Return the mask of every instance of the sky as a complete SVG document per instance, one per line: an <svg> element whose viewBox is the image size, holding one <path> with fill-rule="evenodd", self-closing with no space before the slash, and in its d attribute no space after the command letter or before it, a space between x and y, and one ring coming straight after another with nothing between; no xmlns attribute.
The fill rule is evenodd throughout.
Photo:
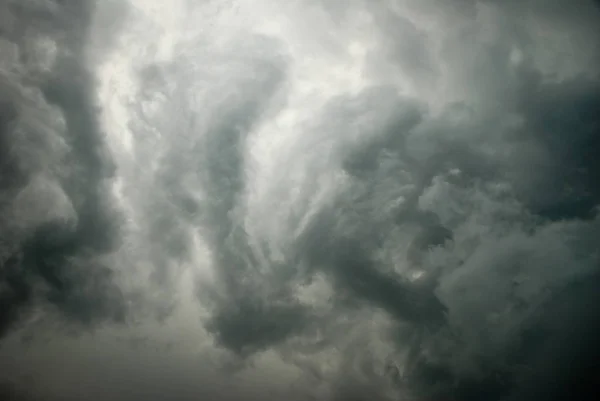
<svg viewBox="0 0 600 401"><path fill-rule="evenodd" d="M591 0L24 0L0 0L0 398L20 400L125 400L500 401L584 399L598 375L600 317L594 311L600 300L600 133L600 75L600 4Z"/></svg>

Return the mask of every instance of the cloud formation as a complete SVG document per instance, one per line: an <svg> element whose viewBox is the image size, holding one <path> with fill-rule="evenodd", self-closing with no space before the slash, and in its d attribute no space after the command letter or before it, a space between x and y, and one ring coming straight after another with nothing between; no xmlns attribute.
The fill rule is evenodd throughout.
<svg viewBox="0 0 600 401"><path fill-rule="evenodd" d="M561 367L571 363L582 383L592 375L593 337L599 323L589 311L598 294L600 216L598 137L599 78L594 67L600 55L596 33L600 12L595 2L539 1L322 1L231 3L175 1L168 7L152 0L45 2L4 0L0 5L0 259L0 329L5 344L14 344L14 336L32 332L31 344L1 351L8 356L28 351L31 359L13 366L37 372L40 391L75 399L79 380L85 393L103 389L98 397L213 397L289 397L338 400L381 399L515 400L559 397L576 392L574 375ZM72 347L71 373L46 373L53 356ZM55 329L73 325L96 329L69 339ZM119 364L128 366L121 382L100 379ZM145 343L137 350L114 339L134 337ZM160 343L170 344L170 353L150 349Z"/></svg>
<svg viewBox="0 0 600 401"><path fill-rule="evenodd" d="M1 244L2 284L0 330L4 333L24 313L23 309L39 301L50 304L75 320L89 323L98 318L123 319L124 307L120 301L119 290L112 285L111 270L101 257L118 243L118 218L106 189L114 171L102 140L101 130L97 121L93 79L85 60L87 28L92 17L92 5L86 2L42 3L4 1L2 5L3 22L0 40L3 58L0 73L0 132L2 144L2 168L0 173L2 186L2 209Z"/></svg>

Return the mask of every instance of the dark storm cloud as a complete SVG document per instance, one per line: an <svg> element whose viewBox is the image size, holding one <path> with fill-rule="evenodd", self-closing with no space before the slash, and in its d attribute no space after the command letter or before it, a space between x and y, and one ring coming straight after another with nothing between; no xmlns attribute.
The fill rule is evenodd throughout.
<svg viewBox="0 0 600 401"><path fill-rule="evenodd" d="M162 91L173 79L178 85L175 96L183 105L183 111L190 120L183 124L175 126L172 138L165 146L168 150L155 181L158 189L164 197L149 206L156 218L150 224L150 240L157 243L158 250L152 257L160 287L169 289L170 260L181 260L186 258L190 250L185 244L189 237L188 232L199 232L209 246L217 278L216 288L199 282L198 297L210 306L213 313L206 326L219 344L241 355L246 355L269 347L283 340L303 326L304 311L289 295L288 288L271 287L275 278L268 275L260 276L260 252L252 247L243 222L245 197L253 190L248 185L248 145L250 134L267 116L270 105L279 101L284 92L287 66L278 42L255 34L243 38L235 35L226 51L216 50L210 55L213 69L196 66L193 56L207 44L201 41L188 47L172 70L164 69L162 81L157 67L147 68L143 74L144 81L156 86L153 90ZM190 177L194 186L200 185L205 195L199 199L181 177ZM205 90L205 79L210 79L215 88L199 103L197 92ZM179 239L184 242L173 242L168 238ZM182 113L178 107L173 113Z"/></svg>
<svg viewBox="0 0 600 401"><path fill-rule="evenodd" d="M86 1L56 2L3 1L0 34L3 58L0 73L0 125L1 157L0 253L1 257L0 330L5 332L31 304L48 302L76 321L88 323L98 318L123 318L123 309L118 292L112 283L112 270L99 257L114 248L118 240L117 216L112 209L107 179L112 175L112 165L102 142L102 136L97 121L93 84L86 60L86 34L94 4Z"/></svg>
<svg viewBox="0 0 600 401"><path fill-rule="evenodd" d="M194 264L194 234L203 238L215 277L198 283L195 296L210 315L203 323L217 346L251 362L264 351L274 351L316 382L326 381L334 400L395 399L392 395L455 400L516 400L556 396L578 377L587 380L598 348L590 347L598 325L591 312L597 300L599 258L598 181L598 79L589 73L598 43L591 34L597 15L592 7L570 7L566 1L452 2L422 1L413 7L434 19L427 27L381 2L351 2L353 7L365 6L380 32L367 60L366 74L391 77L397 70L428 89L445 80L457 86L438 93L442 111L396 91L386 77L356 94L331 98L302 129L297 152L275 166L285 172L276 193L300 192L300 208L282 222L282 256L271 250L269 236L247 223L249 218L276 220L286 204L269 198L274 206L262 215L248 205L256 184L249 150L260 126L287 104L288 78L297 72L282 43L256 34L235 33L214 45L204 37L178 48L174 62L143 67L139 75L140 103L133 106L135 143L130 153L137 163L120 165L119 175L129 186L122 195L135 207L134 259L154 273L141 286L140 303L152 303L162 321L172 315L177 291L175 280L186 263ZM88 2L38 3L2 2L0 50L9 56L0 63L1 248L0 330L8 330L31 303L48 301L79 322L109 317L123 318L124 310L110 268L102 257L120 241L116 214L106 193L112 171L102 143L92 100L94 90L84 56L90 11ZM238 379L229 371L222 377L207 358L201 374L180 355L169 360L146 351L110 357L128 359L110 376L114 362L88 363L80 376L67 374L56 384L78 389L77 377L93 377L83 388L123 399L190 399L202 393L214 400L239 393L226 387ZM324 306L301 302L295 294L321 278L333 289ZM552 43L562 50L583 39L553 76L546 48ZM328 173L341 176L324 202L312 201ZM328 375L320 351L338 351L340 363ZM304 186L292 188L292 172L297 164L310 173ZM354 8L328 1L324 7L348 18ZM40 37L57 41L57 64L48 68L52 50ZM558 42L544 39L544 23L556 27ZM257 388L244 399L263 396L268 390ZM24 30L21 20L37 21ZM581 367L568 374L564 365ZM389 348L377 354L374 344Z"/></svg>
<svg viewBox="0 0 600 401"><path fill-rule="evenodd" d="M365 91L364 99L372 99L378 95L384 95L381 102L364 101L369 112L373 112L372 105L390 103L396 106L390 120L385 122L379 131L371 132L367 127L367 139L345 152L341 164L352 175L353 181L331 206L323 209L304 232L297 246L297 257L304 260L311 267L329 272L337 286L344 290L348 290L358 299L382 308L398 319L415 322L443 320L444 307L428 292L415 288L407 282L406 278L386 270L381 260L376 260L374 255L397 225L407 224L412 228L422 228L422 233L412 246L411 256L416 262L420 252L430 246L443 245L445 241L451 238L451 232L440 225L437 216L418 210L418 198L436 173L435 168L428 166L421 167L419 162L407 155L405 140L411 131L421 123L424 117L418 104L400 99L390 99L385 90L376 89ZM387 206L400 196L404 199L399 205L391 208ZM343 122L351 127L354 115L350 114ZM440 164L445 162L438 157Z"/></svg>
<svg viewBox="0 0 600 401"><path fill-rule="evenodd" d="M19 401L23 401L32 400L32 398L24 394L11 383L0 383L0 398L4 400Z"/></svg>
<svg viewBox="0 0 600 401"><path fill-rule="evenodd" d="M538 315L552 312L551 299L575 278L544 273L535 263L549 263L549 259L525 265L518 258L536 258L540 248L556 245L562 229L546 225L546 219L557 221L578 217L593 218L592 208L598 204L594 160L584 153L595 148L595 84L576 84L580 78L564 78L561 83L546 82L530 61L511 65L511 46L525 39L502 30L490 45L476 42L477 30L465 32L465 39L476 41L474 51L454 41L448 45L459 68L464 68L473 83L472 97L477 103L450 104L442 114L434 115L416 101L401 99L386 89L372 88L354 98L336 99L323 109L319 128L331 134L344 133L349 140L340 151L339 165L350 177L349 186L338 194L334 202L317 213L294 247L289 264L308 276L318 271L326 272L338 294L338 312L367 305L383 310L400 323L414 324L413 360L405 381L399 384L422 396L454 394L455 399L499 399L513 390L525 357L508 358L507 353L524 353L516 346L528 326L534 326ZM239 352L244 346L264 348L281 343L290 334L298 335L309 322L300 310L282 308L267 296L260 304L238 295L239 300L215 315L210 326L223 346ZM212 209L215 220L213 233L225 233L215 244L228 243L232 248L225 252L218 246L218 267L235 266L224 272L231 294L253 292L252 251L246 251L245 232L224 239L232 230L229 213L233 198L228 195L219 199L219 209ZM377 253L390 246L398 229L414 233L405 255L410 269L397 271L388 265L398 263L394 258L381 260ZM239 156L225 164L212 178L213 189L227 188L226 195L240 192ZM512 329L489 340L492 328L484 315L506 307L514 307ZM576 252L569 243L562 258L585 276L597 261L581 258L578 252L593 252L593 246ZM437 205L427 206L427 197L441 188L452 192L448 203L464 201L456 210L443 211ZM497 277L498 300L486 305L482 291L494 281L483 276ZM524 276L538 284L521 284L514 295L506 285ZM436 265L427 256L438 247L446 261ZM255 329L241 337L232 334L243 331L241 321L253 322ZM560 175L572 187L565 191L552 187ZM530 148L541 154L544 163L531 166ZM424 278L412 283L409 270L425 270ZM531 243L522 250L513 240L513 235ZM469 219L475 214L487 221L480 227ZM494 238L507 250L498 250L494 244L479 245ZM216 185L216 178L228 176L227 187ZM538 296L536 287L548 287L549 295ZM354 142L352 132L357 128L364 136ZM490 198L489 205L478 205L478 197ZM214 155L237 152L235 145ZM274 284L287 289L286 277ZM458 241L472 241L472 245L453 245ZM461 246L473 248L458 256ZM507 125L516 114L519 124ZM270 320L281 315L279 324ZM322 344L334 344L335 337ZM473 323L463 319L471 315ZM363 127L361 121L373 122ZM519 291L535 293L519 295Z"/></svg>
<svg viewBox="0 0 600 401"><path fill-rule="evenodd" d="M225 346L239 353L253 352L276 344L303 326L304 312L286 292L285 288L270 287L272 278L258 276L261 260L251 247L241 219L242 203L246 183L244 156L245 137L259 118L264 100L253 96L271 96L281 79L267 70L266 81L267 85L250 94L251 98L226 113L222 121L208 131L204 151L207 155L206 166L206 187L209 192L209 203L203 207L204 226L215 256L214 262L223 284L215 298L218 305L208 325L209 330L214 333L217 340ZM281 285L276 278L275 286Z"/></svg>
<svg viewBox="0 0 600 401"><path fill-rule="evenodd" d="M533 364L528 379L523 381L509 400L521 400L537 398L556 400L572 397L580 399L593 399L595 394L595 380L598 370L597 362L599 354L597 335L600 323L597 314L593 310L598 301L598 275L589 279L574 283L568 287L552 301L550 308L552 316L543 316L532 341L536 341L535 335L545 340L533 345ZM539 334L542 330L555 332L553 336ZM557 314L561 319L556 319Z"/></svg>
<svg viewBox="0 0 600 401"><path fill-rule="evenodd" d="M525 118L525 127L516 140L526 144L533 142L533 146L540 150L541 154L538 160L530 160L536 168L529 182L521 183L524 200L536 213L551 219L588 218L594 217L594 208L600 204L600 167L596 154L600 146L600 119L597 112L600 108L600 87L597 81L581 78L576 78L556 83L543 83L533 84L520 101L520 108ZM519 160L524 160L524 156L518 155ZM526 169L522 162L519 167Z"/></svg>
<svg viewBox="0 0 600 401"><path fill-rule="evenodd" d="M404 121L364 130L369 139L345 153L341 166L353 177L350 185L330 207L325 207L305 230L295 255L315 268L329 272L339 292L351 292L354 306L367 303L383 309L398 321L419 325L428 314L443 322L446 309L449 315L448 329L435 330L415 346L422 349L404 385L423 397L444 395L453 399L499 399L512 393L520 381L527 381L531 349L531 345L518 345L533 332L548 342L558 341L559 332L579 326L554 314L557 299L577 285L577 281L598 269L597 244L586 244L584 238L597 230L598 170L594 154L598 151L597 80L590 77L548 77L527 56L517 64L512 62L511 46L536 46L534 32L505 17L515 10L498 6L499 20L507 23L488 44L479 43L476 29L462 38L475 46L471 49L454 40L448 49L473 58L460 58L456 67L463 68L472 83L474 104L453 104L436 117L405 102L395 103L399 115L413 115ZM377 259L380 250L398 227L418 233L406 257L415 268L432 268L433 279L424 287L410 283L402 273L386 273L385 263ZM504 308L514 308L495 340L486 317ZM447 204L464 201L445 210L439 206L427 206L427 196L442 188L448 192ZM444 249L445 264L432 267L427 255L435 246ZM489 296L512 282L515 287L486 305L484 292L487 287ZM563 249L555 255L566 267L538 255L544 248ZM564 310L577 311L581 305L569 298L562 301ZM472 241L472 254L457 255L464 240ZM401 193L404 201L391 212L386 205ZM484 218L483 232L469 219L477 215ZM558 328L544 331L540 319L551 320ZM490 231L499 242L480 247ZM489 206L472 204L481 196L493 200ZM530 243L525 249L512 242L513 235ZM579 233L575 242L565 241L567 233ZM589 293L581 292L581 299L589 303ZM338 118L329 111L323 121ZM451 289L454 274L460 288ZM369 101L370 108L387 102ZM442 271L441 284L434 278ZM465 273L472 268L480 273ZM364 98L373 98L373 90ZM516 116L518 124L509 124ZM514 23L515 35L509 32ZM558 11L550 16L558 19Z"/></svg>
<svg viewBox="0 0 600 401"><path fill-rule="evenodd" d="M291 240L284 262L271 260L266 250L256 250L243 222L245 194L252 191L245 154L249 132L256 127L283 77L281 67L243 57L252 78L234 82L248 91L216 108L200 141L193 147L195 164L208 197L195 205L182 189L172 189L199 219L197 224L208 240L218 277L217 285L202 284L198 297L212 307L207 327L220 345L241 355L272 348L294 349L292 338L308 334L317 326L328 327L316 348L332 347L342 341L333 316L368 308L379 309L410 334L394 344L398 351L409 355L402 372L394 380L398 389L423 397L443 396L459 400L499 400L525 385L541 351L532 351L529 337L543 338L545 343L556 341L556 331L543 329L544 321L558 322L560 318L553 313L558 297L597 269L596 246L584 240L598 229L593 210L598 204L597 167L593 153L597 145L597 82L591 77L552 77L540 67L536 51L543 45L536 30L514 16L516 8L527 12L527 19L546 21L559 16L559 12L537 13L527 6L477 3L452 9L452 20L463 24L455 30L446 25L438 57L448 64L448 78L464 90L463 98L447 105L438 113L423 104L382 87L371 87L356 96L341 96L329 102L305 134L323 132L340 141L319 163L344 172L345 183L328 203L319 206L298 239ZM380 9L377 13L386 40L376 50L373 57L420 76L414 79L428 80L437 74L427 36L407 19ZM332 312L325 312L301 306L289 295L302 280L310 281L315 274L325 274L334 289ZM352 357L339 369L345 382L357 379ZM185 152L176 149L181 166L174 166L170 178L187 168ZM567 32L577 17L570 13L560 28ZM377 377L373 365L358 372ZM564 309L577 310L575 302ZM222 62L237 60L232 54ZM558 326L572 326L564 320Z"/></svg>

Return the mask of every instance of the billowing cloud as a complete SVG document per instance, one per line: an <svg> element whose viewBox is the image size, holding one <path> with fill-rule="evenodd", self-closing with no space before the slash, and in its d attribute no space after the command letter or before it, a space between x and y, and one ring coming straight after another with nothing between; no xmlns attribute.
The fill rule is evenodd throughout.
<svg viewBox="0 0 600 401"><path fill-rule="evenodd" d="M572 365L582 385L592 375L593 335L599 324L590 312L598 294L600 216L598 120L599 82L594 66L600 55L596 33L600 12L595 2L537 1L297 1L172 2L168 6L153 0L111 1L107 3L3 1L0 21L1 261L0 319L5 355L28 354L7 364L34 373L39 391L71 398L94 392L111 399L280 398L349 400L372 399L518 400L557 397L577 380L563 366ZM48 373L52 359L66 352L64 371ZM95 330L64 334L73 321Z"/></svg>
<svg viewBox="0 0 600 401"><path fill-rule="evenodd" d="M124 319L124 309L118 290L112 283L112 270L101 257L118 243L118 213L112 206L106 190L115 169L102 141L102 134L97 119L93 80L85 58L87 29L92 16L92 6L87 2L72 2L65 4L50 2L39 3L4 1L2 5L2 29L0 39L2 51L2 67L0 71L0 132L2 144L2 168L0 172L2 191L0 250L2 270L2 281L0 329L4 333L34 304L40 302L51 305L75 320L88 323L99 318Z"/></svg>

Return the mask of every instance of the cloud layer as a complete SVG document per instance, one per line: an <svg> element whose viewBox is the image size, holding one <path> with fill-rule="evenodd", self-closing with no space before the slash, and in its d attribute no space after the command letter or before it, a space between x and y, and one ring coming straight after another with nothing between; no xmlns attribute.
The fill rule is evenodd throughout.
<svg viewBox="0 0 600 401"><path fill-rule="evenodd" d="M228 399L383 399L513 400L563 397L564 387L575 393L592 374L594 333L599 323L590 312L598 294L600 216L598 111L600 82L594 68L600 54L597 29L600 12L595 2L539 1L391 1L203 2L135 0L48 2L0 1L0 323L6 369L33 372L36 392L72 399L96 392L98 399L192 399L199 396ZM52 373L51 364L64 352L64 369Z"/></svg>

